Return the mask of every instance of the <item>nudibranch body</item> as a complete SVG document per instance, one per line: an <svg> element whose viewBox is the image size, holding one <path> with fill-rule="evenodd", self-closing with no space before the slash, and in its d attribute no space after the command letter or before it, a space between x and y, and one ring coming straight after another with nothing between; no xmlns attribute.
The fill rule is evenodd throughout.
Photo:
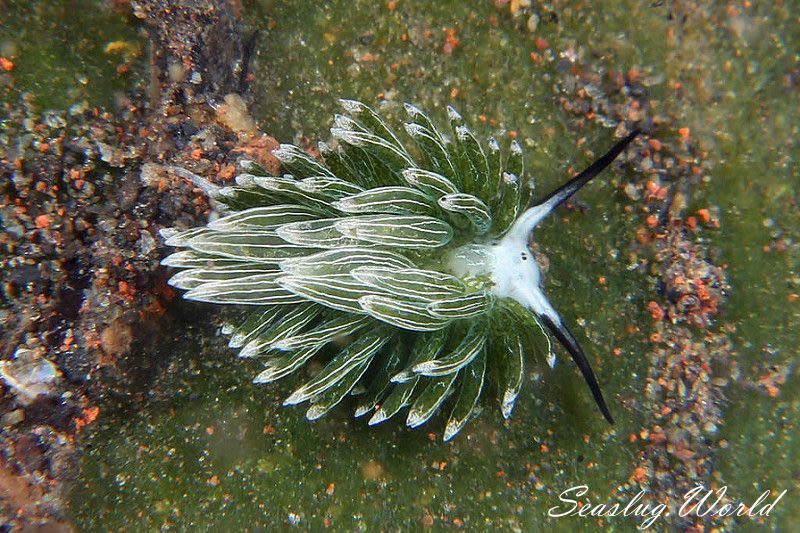
<svg viewBox="0 0 800 533"><path fill-rule="evenodd" d="M275 153L288 174L270 177L253 163L246 163L247 174L238 175L235 187L208 190L223 205L224 216L202 228L166 232L168 245L186 248L167 257L163 264L184 269L170 280L188 299L253 307L243 323L230 329L230 347L240 348L239 356L263 358L264 368L254 381L265 384L294 373L313 357L324 357L328 364L286 399L285 404L310 403L306 417L316 420L352 393L357 399L356 417L371 414L369 424L380 423L408 407L407 424L413 428L424 423L446 402L452 406L443 437L448 440L460 431L473 413L488 381L500 392L502 415L509 417L524 380L526 352L532 350L530 332L546 328L563 344L579 367L604 417L613 421L584 352L542 290L541 273L529 246L532 232L538 223L613 161L637 133L631 133L602 158L539 203L531 205L532 181L525 176L521 146L513 141L505 155L494 138L482 145L457 113L448 107L451 131L446 135L417 107L406 105L410 121L403 126L416 148L408 147L377 113L360 102L344 100L345 115L336 116L332 134L335 144L320 143L321 162L293 145L282 145Z"/></svg>

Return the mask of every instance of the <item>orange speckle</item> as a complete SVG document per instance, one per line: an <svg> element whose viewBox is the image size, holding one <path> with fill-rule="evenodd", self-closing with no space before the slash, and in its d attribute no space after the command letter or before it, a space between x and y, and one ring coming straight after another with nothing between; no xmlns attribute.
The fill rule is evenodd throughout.
<svg viewBox="0 0 800 533"><path fill-rule="evenodd" d="M9 72L13 70L15 65L14 64L11 60L5 57L0 57L0 68L4 71Z"/></svg>
<svg viewBox="0 0 800 533"><path fill-rule="evenodd" d="M634 479L636 479L636 481L641 482L645 480L647 472L645 468L640 466L640 467L635 468L634 473Z"/></svg>
<svg viewBox="0 0 800 533"><path fill-rule="evenodd" d="M446 34L445 42L442 48L442 52L446 55L451 55L460 42L456 35L457 35L457 30L453 28L447 28L444 30Z"/></svg>
<svg viewBox="0 0 800 533"><path fill-rule="evenodd" d="M122 280L118 282L118 290L120 293L124 295L129 293L130 289L128 282Z"/></svg>
<svg viewBox="0 0 800 533"><path fill-rule="evenodd" d="M35 224L37 228L41 229L45 229L49 228L51 222L47 214L43 214L35 217Z"/></svg>
<svg viewBox="0 0 800 533"><path fill-rule="evenodd" d="M546 49L550 46L548 42L544 39L540 38L536 38L535 41L535 45L537 49L541 51Z"/></svg>
<svg viewBox="0 0 800 533"><path fill-rule="evenodd" d="M710 213L708 209L703 208L697 210L697 215L703 223L707 223L710 221L711 217Z"/></svg>
<svg viewBox="0 0 800 533"><path fill-rule="evenodd" d="M199 160L202 156L203 152L201 148L196 148L192 150L191 155L192 159Z"/></svg>
<svg viewBox="0 0 800 533"><path fill-rule="evenodd" d="M690 128L686 127L683 127L678 130L678 132L681 138L685 141L689 139L690 135Z"/></svg>
<svg viewBox="0 0 800 533"><path fill-rule="evenodd" d="M545 444L541 444L540 449L541 452L544 453L548 453L549 451L549 447Z"/></svg>
<svg viewBox="0 0 800 533"><path fill-rule="evenodd" d="M334 493L335 489L335 483L329 483L329 484L326 489L326 493L327 495L331 495Z"/></svg>
<svg viewBox="0 0 800 533"><path fill-rule="evenodd" d="M217 475L213 475L207 480L207 484L210 486L215 487L219 485L220 483L219 477Z"/></svg>
<svg viewBox="0 0 800 533"><path fill-rule="evenodd" d="M697 221L696 217L692 216L688 216L686 220L686 225L691 229L695 229L697 225Z"/></svg>
<svg viewBox="0 0 800 533"><path fill-rule="evenodd" d="M96 420L98 416L100 411L100 407L92 407L88 408L84 408L82 412L83 416L79 418L73 418L76 433L80 432L84 426L90 424Z"/></svg>
<svg viewBox="0 0 800 533"><path fill-rule="evenodd" d="M91 407L83 409L84 420L88 424L94 422L98 416L100 411L100 407Z"/></svg>
<svg viewBox="0 0 800 533"><path fill-rule="evenodd" d="M650 227L652 228L657 226L658 222L658 220L657 216L650 214L646 219L646 224Z"/></svg>
<svg viewBox="0 0 800 533"><path fill-rule="evenodd" d="M234 174L236 174L236 167L232 165L223 165L217 173L217 179L223 181L227 181L233 179Z"/></svg>
<svg viewBox="0 0 800 533"><path fill-rule="evenodd" d="M209 435L213 435L215 431L215 428L212 426L208 426L206 429L206 433Z"/></svg>
<svg viewBox="0 0 800 533"><path fill-rule="evenodd" d="M397 6L397 2L395 1L389 1L387 4L387 6L388 10L393 11L395 10Z"/></svg>
<svg viewBox="0 0 800 533"><path fill-rule="evenodd" d="M794 302L798 300L800 297L800 295L796 294L797 293L792 293L787 296L787 300L790 302Z"/></svg>
<svg viewBox="0 0 800 533"><path fill-rule="evenodd" d="M508 136L512 139L517 139L518 135L517 131L513 130L509 130L508 132Z"/></svg>
<svg viewBox="0 0 800 533"><path fill-rule="evenodd" d="M637 434L631 433L628 439L630 443L633 443L637 441L638 439L636 435Z"/></svg>
<svg viewBox="0 0 800 533"><path fill-rule="evenodd" d="M598 284L602 285L606 285L607 284L607 280L605 276L599 276L598 279Z"/></svg>
<svg viewBox="0 0 800 533"><path fill-rule="evenodd" d="M654 320L659 321L664 318L664 311L658 303L654 301L650 301L648 304L648 309L651 314L651 316Z"/></svg>
<svg viewBox="0 0 800 533"><path fill-rule="evenodd" d="M654 138L650 138L652 139L649 139L648 143L651 148L656 151L660 151L662 148L662 142L659 140Z"/></svg>

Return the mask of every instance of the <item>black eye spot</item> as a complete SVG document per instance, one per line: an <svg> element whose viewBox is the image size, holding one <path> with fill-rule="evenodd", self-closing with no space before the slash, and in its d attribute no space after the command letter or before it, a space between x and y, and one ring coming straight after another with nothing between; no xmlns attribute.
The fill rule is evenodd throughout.
<svg viewBox="0 0 800 533"><path fill-rule="evenodd" d="M523 252L522 254L521 252L521 259L524 261L526 261L528 258L527 254Z"/></svg>

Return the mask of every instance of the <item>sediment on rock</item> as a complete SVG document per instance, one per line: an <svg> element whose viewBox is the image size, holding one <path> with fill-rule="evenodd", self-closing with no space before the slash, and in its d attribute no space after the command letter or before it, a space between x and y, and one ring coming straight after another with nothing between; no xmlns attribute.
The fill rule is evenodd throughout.
<svg viewBox="0 0 800 533"><path fill-rule="evenodd" d="M725 397L725 388L737 372L730 336L718 316L730 289L724 269L715 263L701 236L701 231L715 231L720 225L715 209L703 209L688 214L687 207L692 191L702 183L709 165L689 135L688 129L680 127L676 117L666 112L662 102L653 101L648 89L649 80L635 70L606 72L578 60L563 69L562 85L570 94L561 98L563 108L572 114L577 126L586 121L596 121L623 134L637 125L651 138L641 141L628 160L636 169L637 180L619 183L618 187L631 203L625 211L643 213L630 252L637 262L647 266L653 280L653 293L646 309L653 319L648 358L650 370L640 407L646 413L643 427L627 439L632 443L642 441L643 453L628 482L621 485L622 493L615 495L622 503L641 488L652 494L652 500L667 504L669 513L666 517L670 524L678 528L709 527L697 516L680 517L677 511L686 493L698 483L709 485L713 479L715 452L724 447L719 443L718 428L724 421L721 407ZM731 526L729 517L712 519L716 525Z"/></svg>
<svg viewBox="0 0 800 533"><path fill-rule="evenodd" d="M206 196L174 171L177 166L219 182L232 179L237 159L243 156L274 166L269 151L278 144L258 132L245 107L247 63L252 41L247 40L233 3L222 1L132 1L133 12L150 27L152 87L134 87L114 110L103 110L79 102L66 111L37 111L26 98L6 105L7 118L0 127L0 215L3 267L0 271L0 348L2 352L0 455L0 522L15 527L53 526L67 530L64 511L67 490L76 472L80 453L75 437L107 408L134 404L146 398L149 384L167 363L150 357L151 342L163 325L165 310L173 296L159 262L163 254L159 228L203 224L211 211Z"/></svg>
<svg viewBox="0 0 800 533"><path fill-rule="evenodd" d="M219 0L195 0L179 2L172 0L136 0L131 2L135 15L144 21L149 30L152 44L152 63L154 77L158 85L153 95L160 106L176 105L217 100L229 93L245 93L247 85L248 61L253 48L255 35L246 36L234 2Z"/></svg>

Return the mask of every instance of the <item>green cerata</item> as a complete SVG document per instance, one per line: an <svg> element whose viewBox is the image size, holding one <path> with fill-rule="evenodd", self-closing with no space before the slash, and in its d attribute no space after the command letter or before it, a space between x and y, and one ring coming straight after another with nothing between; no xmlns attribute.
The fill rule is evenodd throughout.
<svg viewBox="0 0 800 533"><path fill-rule="evenodd" d="M533 347L532 333L548 331L565 347L581 371L601 412L610 423L612 418L584 352L544 294L540 269L530 247L532 232L539 222L612 162L639 133L634 130L586 170L538 202L533 202L533 181L525 175L522 147L514 141L504 150L494 138L482 144L455 110L448 108L449 128L439 128L423 111L407 103L403 135L393 129L371 108L354 100L342 100L345 114L335 116L331 143L319 143L320 160L293 145L282 145L274 152L286 174L274 177L252 162L244 161L235 186L221 188L198 182L217 203L220 216L201 228L162 231L168 245L183 248L164 259L162 264L181 269L169 282L191 300L250 307L244 322L228 328L231 348L238 348L240 357L262 359L264 367L254 383L268 383L297 372L313 358L321 359L325 366L284 401L288 406L308 402L307 419L318 419L350 394L356 399L356 416L369 415L368 424L377 424L408 408L406 423L413 428L425 423L445 404L450 411L443 439L452 439L475 412L483 389L498 390L502 415L509 418L524 381L526 355Z"/></svg>

